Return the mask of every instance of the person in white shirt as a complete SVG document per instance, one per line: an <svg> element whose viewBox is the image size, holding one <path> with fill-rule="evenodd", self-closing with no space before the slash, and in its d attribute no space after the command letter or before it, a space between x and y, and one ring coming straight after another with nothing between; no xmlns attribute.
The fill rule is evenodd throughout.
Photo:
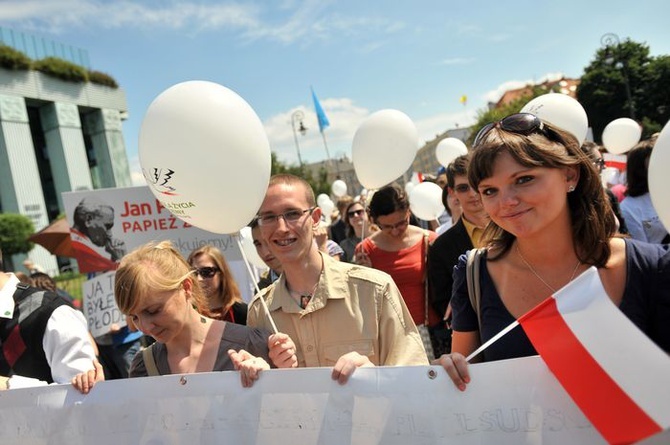
<svg viewBox="0 0 670 445"><path fill-rule="evenodd" d="M0 390L46 385L52 383L71 383L78 375L85 374L98 381L105 379L99 364L94 364L95 356L93 347L89 339L86 320L81 312L77 311L55 293L39 289L21 284L13 273L5 273L0 251Z"/></svg>

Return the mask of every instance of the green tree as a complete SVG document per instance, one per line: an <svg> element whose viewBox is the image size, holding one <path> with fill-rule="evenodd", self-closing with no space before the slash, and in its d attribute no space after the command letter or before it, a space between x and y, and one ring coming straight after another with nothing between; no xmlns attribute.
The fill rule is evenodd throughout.
<svg viewBox="0 0 670 445"><path fill-rule="evenodd" d="M2 213L0 216L0 249L2 249L4 262L11 267L11 256L17 254L29 252L33 247L35 243L28 241L28 237L32 235L35 231L34 226L31 220L25 216L18 214Z"/></svg>
<svg viewBox="0 0 670 445"><path fill-rule="evenodd" d="M670 56L651 57L648 45L628 40L621 42L613 41L597 50L594 58L585 69L577 93L577 98L586 110L596 141L600 141L602 132L607 124L613 120L622 117L632 117L643 125L643 137L647 137L661 128L670 117Z"/></svg>
<svg viewBox="0 0 670 445"><path fill-rule="evenodd" d="M330 185L327 179L327 170L323 166L320 170L316 179L313 176L310 171L303 166L297 165L288 165L278 160L275 152L271 152L271 174L291 174L305 179L311 186L314 191L315 195L322 193L330 194Z"/></svg>

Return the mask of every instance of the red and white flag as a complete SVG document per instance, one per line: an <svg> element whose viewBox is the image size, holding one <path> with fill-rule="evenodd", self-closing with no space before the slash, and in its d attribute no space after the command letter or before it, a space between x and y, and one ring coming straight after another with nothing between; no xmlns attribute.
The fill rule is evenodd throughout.
<svg viewBox="0 0 670 445"><path fill-rule="evenodd" d="M670 428L670 357L647 337L614 305L605 292L596 268L592 267L568 285L524 315L518 320L537 351L564 388L594 426L610 444L631 444Z"/></svg>

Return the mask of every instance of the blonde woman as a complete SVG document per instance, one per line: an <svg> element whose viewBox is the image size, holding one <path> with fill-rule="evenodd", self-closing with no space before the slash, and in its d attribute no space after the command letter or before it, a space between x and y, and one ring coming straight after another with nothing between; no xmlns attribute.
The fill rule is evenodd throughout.
<svg viewBox="0 0 670 445"><path fill-rule="evenodd" d="M133 360L129 372L129 377L233 370L240 369L243 386L251 386L259 377L260 371L270 368L271 361L278 367L294 367L298 364L295 355L295 346L289 337L284 334L269 335L267 331L214 319L201 315L207 303L203 292L192 268L168 240L158 243L150 243L140 247L123 258L115 275L115 297L118 307L144 333L153 337L157 341L148 350L138 353ZM94 382L86 381L90 389Z"/></svg>

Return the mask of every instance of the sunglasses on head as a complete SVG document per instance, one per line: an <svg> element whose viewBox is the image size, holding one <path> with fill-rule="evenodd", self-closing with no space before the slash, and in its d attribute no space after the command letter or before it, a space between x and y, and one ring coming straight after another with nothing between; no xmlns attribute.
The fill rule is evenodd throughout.
<svg viewBox="0 0 670 445"><path fill-rule="evenodd" d="M538 117L529 113L519 113L508 116L497 122L492 122L487 124L477 133L472 146L473 148L477 147L491 130L496 127L508 132L524 135L528 135L539 131L543 131L544 125Z"/></svg>
<svg viewBox="0 0 670 445"><path fill-rule="evenodd" d="M216 267L202 267L200 268L196 268L195 271L196 275L198 275L203 278L212 278L215 274L219 272L219 269Z"/></svg>
<svg viewBox="0 0 670 445"><path fill-rule="evenodd" d="M365 211L364 209L357 209L359 210L354 210L347 212L348 217L354 217L362 215Z"/></svg>

